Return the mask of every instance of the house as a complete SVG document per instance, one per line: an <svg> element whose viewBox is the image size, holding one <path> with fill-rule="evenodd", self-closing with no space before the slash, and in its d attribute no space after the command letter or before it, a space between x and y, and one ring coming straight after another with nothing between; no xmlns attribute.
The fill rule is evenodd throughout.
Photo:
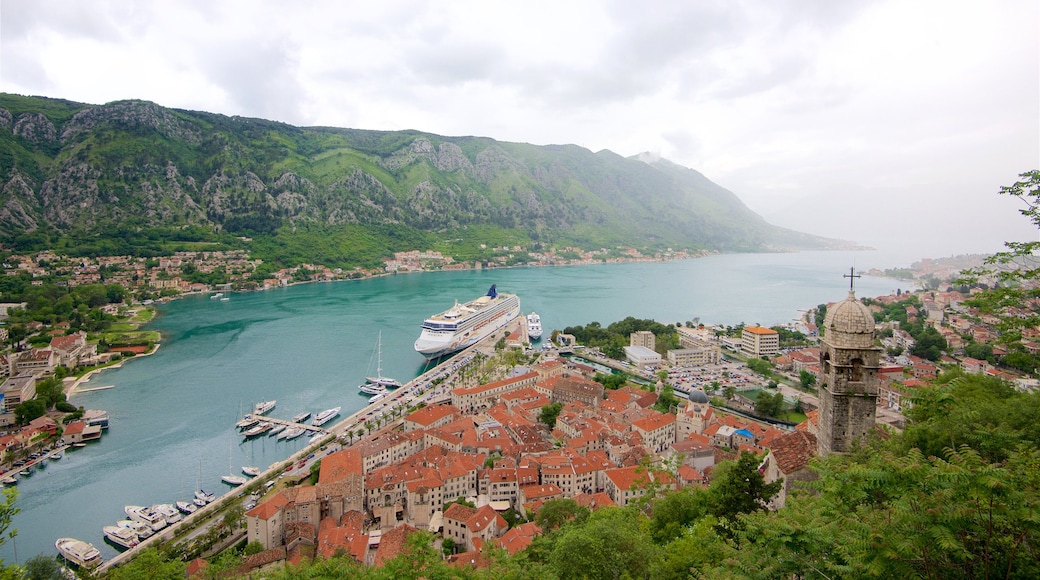
<svg viewBox="0 0 1040 580"><path fill-rule="evenodd" d="M655 471L644 466L633 466L610 469L605 472L606 480L605 492L619 507L623 507L646 494L650 488L659 488L670 490L676 490L676 482L671 475L663 471Z"/></svg>
<svg viewBox="0 0 1040 580"><path fill-rule="evenodd" d="M819 476L809 468L809 462L817 453L817 439L815 435L806 431L797 430L777 439L773 444L771 450L760 467L765 483L770 483L783 478L783 487L771 503L771 507L778 508L783 507L789 494L800 483L814 480Z"/></svg>

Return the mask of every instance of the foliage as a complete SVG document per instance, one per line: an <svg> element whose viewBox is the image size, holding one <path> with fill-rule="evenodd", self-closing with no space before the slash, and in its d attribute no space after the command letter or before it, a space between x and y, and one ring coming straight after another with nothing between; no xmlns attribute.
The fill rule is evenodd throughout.
<svg viewBox="0 0 1040 580"><path fill-rule="evenodd" d="M593 377L594 381L602 384L606 390L616 390L624 387L628 382L631 376L626 373L613 373L609 374L597 373Z"/></svg>
<svg viewBox="0 0 1040 580"><path fill-rule="evenodd" d="M111 569L108 573L108 580L138 580L142 578L147 578L151 580L182 580L185 576L186 563L178 560L164 558L156 548L149 547L142 550L131 560L125 564Z"/></svg>
<svg viewBox="0 0 1040 580"><path fill-rule="evenodd" d="M32 399L23 402L15 407L15 419L18 424L27 424L33 420L42 416L46 413L47 407L46 401L39 399Z"/></svg>
<svg viewBox="0 0 1040 580"><path fill-rule="evenodd" d="M55 558L42 554L38 554L25 562L24 569L26 580L66 580L62 573L61 566Z"/></svg>
<svg viewBox="0 0 1040 580"><path fill-rule="evenodd" d="M563 406L559 401L542 407L539 416L539 421L545 425L550 429L554 429L559 414L562 412Z"/></svg>
<svg viewBox="0 0 1040 580"><path fill-rule="evenodd" d="M622 358L621 349L629 345L631 333L642 331L650 331L655 335L656 351L661 352L677 348L679 343L678 334L674 326L659 323L652 320L628 317L623 320L612 323L604 329L599 322L591 322L584 326L573 326L565 328L563 332L574 335L577 342L590 347L600 348L603 353L611 356L611 349L614 353L613 358Z"/></svg>
<svg viewBox="0 0 1040 580"><path fill-rule="evenodd" d="M769 361L759 358L748 358L745 364L753 371L763 376L768 377L773 373L773 366Z"/></svg>
<svg viewBox="0 0 1040 580"><path fill-rule="evenodd" d="M665 383L662 387L658 398L653 407L657 410L663 413L667 413L672 411L674 407L677 407L681 402L680 398L675 395L673 387L669 384Z"/></svg>
<svg viewBox="0 0 1040 580"><path fill-rule="evenodd" d="M756 414L771 417L778 417L783 410L784 402L784 398L782 393L778 391L772 394L764 390L759 392L755 402L755 410Z"/></svg>
<svg viewBox="0 0 1040 580"><path fill-rule="evenodd" d="M782 486L782 479L767 484L758 469L761 459L750 452L744 451L736 461L724 462L716 466L710 491L710 513L720 520L720 529L730 533L739 527L738 516L764 509L769 500L778 493Z"/></svg>
<svg viewBox="0 0 1040 580"><path fill-rule="evenodd" d="M807 370L802 369L799 374L800 383L803 389L808 390L812 388L816 384L817 380L815 374Z"/></svg>
<svg viewBox="0 0 1040 580"><path fill-rule="evenodd" d="M537 512L534 522L543 530L547 532L558 528L571 521L583 523L591 511L583 506L579 506L573 498L560 498L546 501Z"/></svg>

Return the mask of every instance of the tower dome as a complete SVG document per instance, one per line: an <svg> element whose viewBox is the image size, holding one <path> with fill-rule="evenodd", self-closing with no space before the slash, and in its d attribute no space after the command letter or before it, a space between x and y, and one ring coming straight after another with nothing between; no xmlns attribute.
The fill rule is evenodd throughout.
<svg viewBox="0 0 1040 580"><path fill-rule="evenodd" d="M704 404L709 403L709 399L704 391L700 389L694 389L689 392L688 398L691 402L696 403Z"/></svg>
<svg viewBox="0 0 1040 580"><path fill-rule="evenodd" d="M850 291L846 299L828 309L824 322L825 336L826 340L836 347L857 349L862 348L870 348L874 346L874 330L875 322L872 313L867 306L855 298L854 292Z"/></svg>

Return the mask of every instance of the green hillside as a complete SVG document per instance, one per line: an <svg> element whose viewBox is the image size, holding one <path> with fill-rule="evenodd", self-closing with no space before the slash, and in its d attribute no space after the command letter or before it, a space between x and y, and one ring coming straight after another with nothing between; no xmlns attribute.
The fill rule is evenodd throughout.
<svg viewBox="0 0 1040 580"><path fill-rule="evenodd" d="M306 259L333 265L370 265L394 251L432 247L457 255L479 253L482 244L596 248L678 249L736 251L826 247L833 242L771 226L733 195L696 172L664 161L646 162L605 151L595 153L573 145L537 146L478 137L447 137L413 131L374 131L320 127L298 127L271 121L165 108L147 101L120 101L98 106L45 98L0 94L0 242L17 249L60 247L71 253L124 252L146 254L169 248L171 239L240 247L239 237L253 238L252 249L284 263Z"/></svg>

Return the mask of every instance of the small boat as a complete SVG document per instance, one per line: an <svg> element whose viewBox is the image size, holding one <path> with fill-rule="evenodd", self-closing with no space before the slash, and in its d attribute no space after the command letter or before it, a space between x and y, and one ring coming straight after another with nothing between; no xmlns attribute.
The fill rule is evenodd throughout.
<svg viewBox="0 0 1040 580"><path fill-rule="evenodd" d="M55 542L55 547L64 558L83 568L92 569L97 567L103 562L99 551L92 544L72 538L58 538Z"/></svg>
<svg viewBox="0 0 1040 580"><path fill-rule="evenodd" d="M301 423L311 416L310 412L305 411L297 414L292 417L292 423Z"/></svg>
<svg viewBox="0 0 1040 580"><path fill-rule="evenodd" d="M62 450L57 450L48 455L49 459L57 461L58 460L62 459L64 455Z"/></svg>
<svg viewBox="0 0 1040 580"><path fill-rule="evenodd" d="M223 293L221 291L210 296L210 299L220 299L223 295Z"/></svg>
<svg viewBox="0 0 1040 580"><path fill-rule="evenodd" d="M165 519L160 515L145 507L132 505L127 505L124 509L125 514L131 519L142 522L150 527L154 531L158 531L166 527L167 523Z"/></svg>
<svg viewBox="0 0 1040 580"><path fill-rule="evenodd" d="M268 431L267 435L276 435L281 432L285 430L287 426L283 424L277 424Z"/></svg>
<svg viewBox="0 0 1040 580"><path fill-rule="evenodd" d="M241 430L249 429L259 423L260 419L251 415L247 415L246 417L236 423L236 427Z"/></svg>
<svg viewBox="0 0 1040 580"><path fill-rule="evenodd" d="M85 443L75 443L71 445L73 446L71 447L79 449L80 448L84 448L88 445Z"/></svg>
<svg viewBox="0 0 1040 580"><path fill-rule="evenodd" d="M195 512L198 508L193 502L177 501L175 504L176 508L184 514L189 515Z"/></svg>
<svg viewBox="0 0 1040 580"><path fill-rule="evenodd" d="M182 520L182 517L179 511L171 504L157 504L151 507L152 512L162 516L166 521L169 524L175 523Z"/></svg>
<svg viewBox="0 0 1040 580"><path fill-rule="evenodd" d="M247 480L246 478L238 475L230 474L232 475L225 475L220 478L225 483L232 486L239 486L245 484Z"/></svg>
<svg viewBox="0 0 1040 580"><path fill-rule="evenodd" d="M286 430L284 433L286 435L285 439L290 440L294 439L302 435L306 430L306 429L299 427L294 427Z"/></svg>
<svg viewBox="0 0 1040 580"><path fill-rule="evenodd" d="M384 395L388 392L386 387L380 384L372 383L366 383L359 386L359 392L364 395Z"/></svg>
<svg viewBox="0 0 1040 580"><path fill-rule="evenodd" d="M195 500L196 499L203 501L203 506L207 503L213 502L215 499L215 495L211 493L203 491L205 490L200 489L194 493Z"/></svg>
<svg viewBox="0 0 1040 580"><path fill-rule="evenodd" d="M139 539L136 533L127 528L116 525L103 526L103 532L107 540L123 548L129 549L135 546L139 543Z"/></svg>
<svg viewBox="0 0 1040 580"><path fill-rule="evenodd" d="M330 435L324 432L319 432L309 438L308 443L311 444L316 443Z"/></svg>
<svg viewBox="0 0 1040 580"><path fill-rule="evenodd" d="M369 402L370 404L373 403L377 402L387 396L388 392L384 392L376 395L371 398Z"/></svg>
<svg viewBox="0 0 1040 580"><path fill-rule="evenodd" d="M256 404L254 410L254 415L263 415L269 412L275 408L276 404L276 400L272 400L268 401L263 401Z"/></svg>
<svg viewBox="0 0 1040 580"><path fill-rule="evenodd" d="M337 407L325 410L319 413L312 421L313 425L318 426L322 426L330 421L340 413L341 407Z"/></svg>
<svg viewBox="0 0 1040 580"><path fill-rule="evenodd" d="M126 519L128 520L120 520L116 522L116 525L122 527L130 529L139 539L146 539L155 533L150 526L139 521Z"/></svg>
<svg viewBox="0 0 1040 580"><path fill-rule="evenodd" d="M262 422L260 423L244 432L243 431L243 436L247 438L255 437L264 433L272 428L272 424L267 422Z"/></svg>
<svg viewBox="0 0 1040 580"><path fill-rule="evenodd" d="M247 475L254 477L259 476L260 472L259 467L253 466L242 466L242 472Z"/></svg>
<svg viewBox="0 0 1040 580"><path fill-rule="evenodd" d="M24 469L20 471L19 470L19 475L23 477L27 477L32 475L32 471L31 466L30 468Z"/></svg>
<svg viewBox="0 0 1040 580"><path fill-rule="evenodd" d="M230 298L225 296L220 298L220 301L225 302L229 301L230 299Z"/></svg>
<svg viewBox="0 0 1040 580"><path fill-rule="evenodd" d="M199 507L203 507L208 504L207 503L204 499L197 498L193 498L192 502L195 506Z"/></svg>
<svg viewBox="0 0 1040 580"><path fill-rule="evenodd" d="M0 478L0 482L4 485L15 485L18 481L16 477L10 475Z"/></svg>
<svg viewBox="0 0 1040 580"><path fill-rule="evenodd" d="M282 431L283 432L278 433L276 439L281 440L288 439L290 434L294 432L294 431L300 427L288 427Z"/></svg>

